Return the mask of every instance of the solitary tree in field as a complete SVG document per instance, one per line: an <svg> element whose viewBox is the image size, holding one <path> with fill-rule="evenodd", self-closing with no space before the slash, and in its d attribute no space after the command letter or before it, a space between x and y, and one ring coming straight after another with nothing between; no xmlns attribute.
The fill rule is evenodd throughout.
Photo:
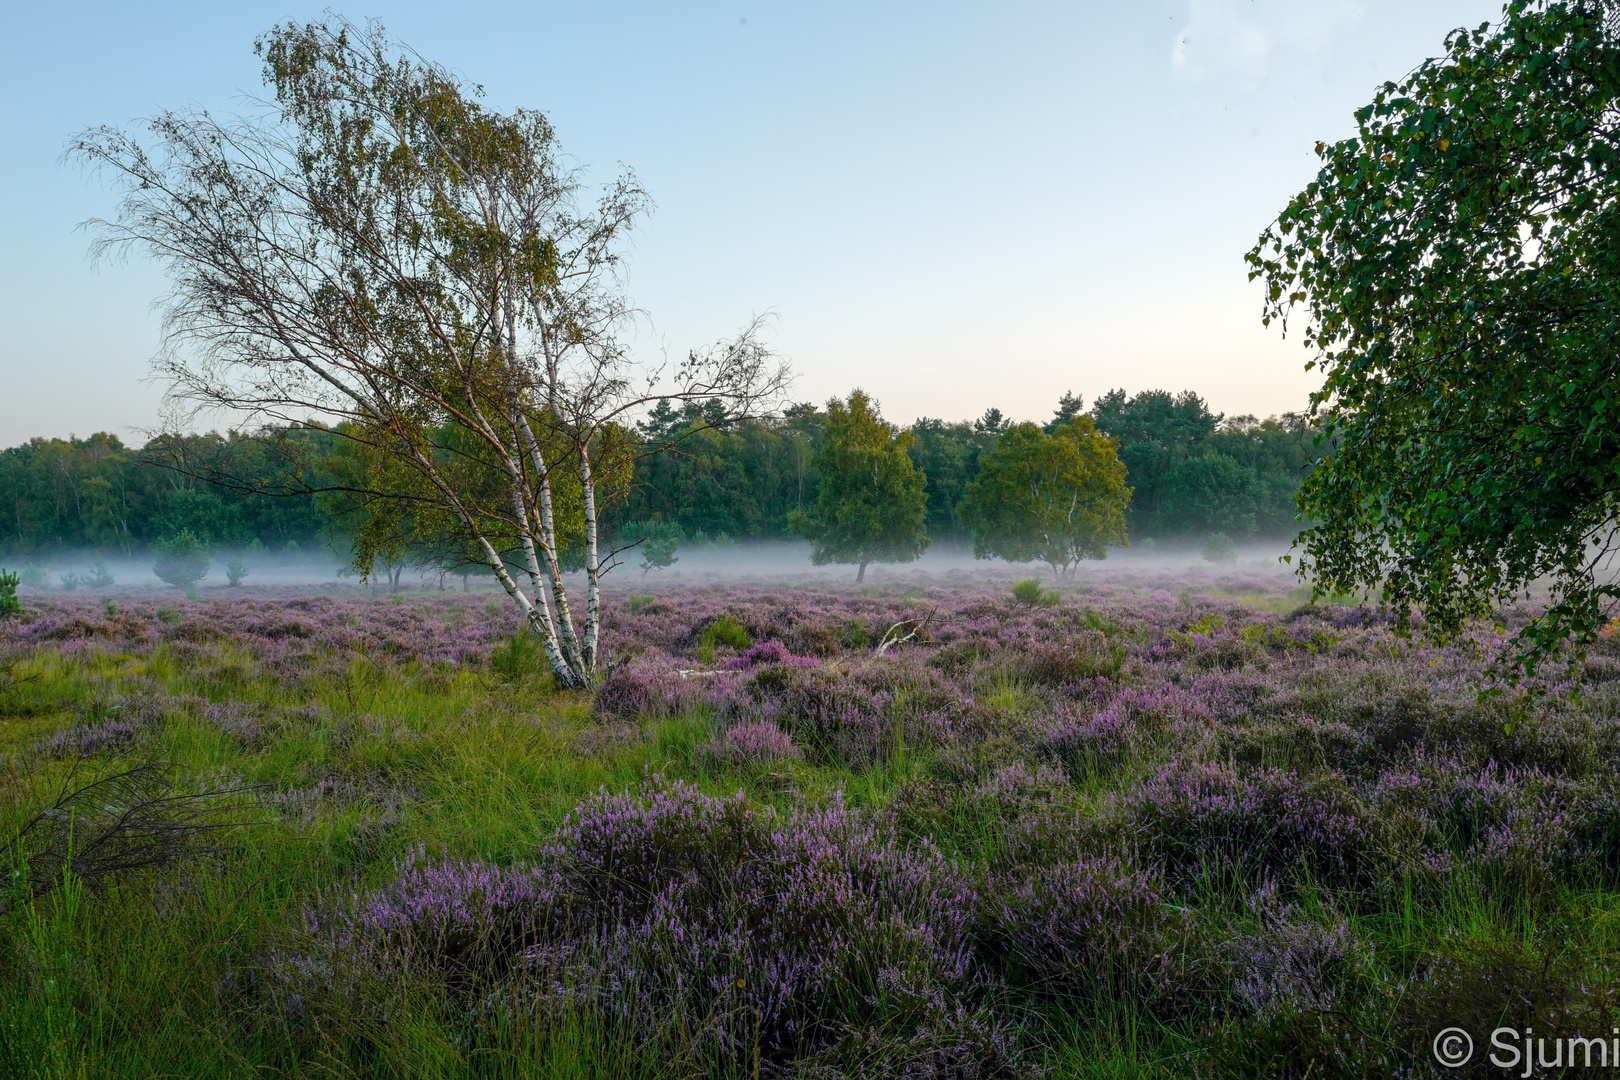
<svg viewBox="0 0 1620 1080"><path fill-rule="evenodd" d="M1091 418L1078 415L1047 433L1033 423L1016 424L1002 434L991 451L981 457L978 480L968 485L962 511L973 529L974 554L978 558L999 557L1012 562L1043 561L1058 575L1067 574L1082 559L1104 559L1108 546L1127 543L1125 512L1131 492L1113 441L1097 431Z"/></svg>
<svg viewBox="0 0 1620 1080"><path fill-rule="evenodd" d="M367 452L349 495L398 503L441 544L476 553L538 636L560 686L589 686L599 665L601 575L614 563L598 532L605 502L624 489L635 457L662 449L630 438L629 422L658 400L718 402L728 417L745 417L773 402L786 377L751 327L734 340L689 355L671 370L638 368L620 340L633 311L620 286L624 243L648 200L628 173L587 201L578 174L563 166L550 124L536 111L493 112L477 102L477 89L395 44L379 28L341 23L279 26L257 43L273 99L259 116L224 121L198 110L164 113L149 122L149 145L113 128L85 132L69 153L110 177L123 194L117 218L100 224L102 246L143 250L164 264L173 283L166 310L170 347L158 365L175 403L235 411L251 422L305 425L320 420ZM584 617L562 576L575 537L584 579ZM403 537L381 526L370 537L385 559Z"/></svg>
<svg viewBox="0 0 1620 1080"><path fill-rule="evenodd" d="M813 564L858 564L857 583L862 581L869 562L910 562L921 556L931 542L925 534L927 494L925 476L916 470L908 452L912 438L881 418L877 404L864 391L855 390L846 403L835 398L827 404L824 443L814 459L820 478L820 496L809 512L795 511L789 520L794 532L811 540Z"/></svg>
<svg viewBox="0 0 1620 1080"><path fill-rule="evenodd" d="M1578 647L1593 638L1620 596L1613 562L1620 497L1620 45L1610 3L1513 0L1500 24L1452 34L1444 58L1427 61L1400 83L1386 83L1357 115L1357 136L1316 149L1323 163L1315 180L1290 202L1248 255L1252 273L1267 285L1266 321L1305 314L1304 338L1326 376L1313 402L1329 448L1300 491L1300 510L1315 523L1302 534L1302 565L1319 593L1381 588L1403 618L1416 608L1442 637L1542 578L1552 582L1551 605L1517 635L1517 659L1527 670L1572 639Z"/></svg>

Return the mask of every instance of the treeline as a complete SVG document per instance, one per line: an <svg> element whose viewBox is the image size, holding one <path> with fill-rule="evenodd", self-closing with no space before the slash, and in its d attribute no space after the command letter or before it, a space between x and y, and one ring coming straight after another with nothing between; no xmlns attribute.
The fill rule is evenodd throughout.
<svg viewBox="0 0 1620 1080"><path fill-rule="evenodd" d="M38 439L0 452L0 550L16 555L86 547L133 554L186 530L211 547L262 547L295 551L323 543L344 551L356 527L342 500L237 493L160 464L230 451L239 471L253 453L253 440L218 435L170 437L137 449L103 432L83 439ZM1197 394L1148 391L1132 396L1118 390L1102 395L1087 413L1101 431L1116 440L1133 492L1127 519L1133 541L1227 535L1236 538L1289 535L1295 528L1294 494L1312 459L1315 432L1304 418L1293 414L1264 420L1216 415ZM662 526L688 542L786 539L790 515L814 505L821 487L815 459L825 440L825 411L811 404L792 406L776 418L735 424L702 408L676 409L664 404L640 424L648 441L676 439L676 450L644 459L609 517L610 526L631 530ZM911 425L910 455L927 482L927 532L936 544L965 545L971 533L963 514L963 495L978 476L980 459L1013 424L993 407L972 422L921 418ZM317 431L302 433L305 485L320 486L323 455L331 455L338 439ZM1081 399L1065 394L1047 429L1083 413Z"/></svg>
<svg viewBox="0 0 1620 1080"><path fill-rule="evenodd" d="M38 438L0 452L0 550L18 554L88 548L133 554L149 549L154 543L187 531L213 547L265 546L278 550L298 550L334 535L334 523L314 499L243 495L157 463L160 443L164 460L201 458L228 449L239 457L253 454L255 441L215 435L160 438L141 448L128 447L115 435L100 433L81 439ZM332 439L319 431L305 436L317 450L329 452Z"/></svg>
<svg viewBox="0 0 1620 1080"><path fill-rule="evenodd" d="M1079 397L1065 394L1045 430L1084 413L1117 442L1133 492L1127 519L1133 540L1197 538L1220 532L1236 539L1292 535L1296 528L1294 494L1313 460L1316 431L1303 416L1292 414L1264 419L1216 414L1193 392L1146 391L1133 396L1116 389L1102 396L1087 413ZM637 485L620 511L626 521L653 519L674 523L687 537L786 538L788 515L814 503L820 487L814 461L824 436L824 412L811 405L799 405L772 420L725 426L695 409L683 414L666 407L642 425L647 437L685 436L676 452L653 458L637 474ZM967 544L971 533L962 506L967 487L978 478L980 459L1014 423L993 407L976 420L955 422L924 417L910 425L912 460L927 479L927 534L937 542Z"/></svg>

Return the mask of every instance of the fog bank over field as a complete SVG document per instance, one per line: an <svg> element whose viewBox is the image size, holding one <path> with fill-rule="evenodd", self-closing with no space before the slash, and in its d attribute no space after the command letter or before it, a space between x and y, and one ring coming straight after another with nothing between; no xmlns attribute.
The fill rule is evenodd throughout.
<svg viewBox="0 0 1620 1080"><path fill-rule="evenodd" d="M639 549L620 552L617 567L604 577L604 591L648 593L676 585L775 584L855 585L853 565L812 566L807 543L769 541L681 547L673 567L644 572ZM270 589L384 593L395 590L380 568L369 586L362 585L345 559L327 550L293 553L213 552L210 569L196 590L201 598L218 598ZM83 551L39 556L0 556L0 567L22 573L22 596L71 593L106 595L181 593L155 576L151 553L133 556ZM1290 576L1293 570L1279 560L1289 549L1285 541L1268 541L1239 546L1236 562L1216 566L1204 561L1197 545L1122 548L1111 550L1107 560L1083 562L1065 583L1075 585L1098 575L1133 572L1186 574L1190 579L1213 578L1230 569ZM970 548L938 543L915 563L869 564L865 585L872 588L913 583L965 585L1008 581L1033 576L1056 584L1049 566L974 559ZM407 568L400 573L397 591L441 591L500 592L492 575L475 567L469 575ZM239 588L228 585L227 565L238 559L249 571ZM92 582L99 560L113 580L111 586ZM565 579L571 589L584 590L584 574L575 573Z"/></svg>

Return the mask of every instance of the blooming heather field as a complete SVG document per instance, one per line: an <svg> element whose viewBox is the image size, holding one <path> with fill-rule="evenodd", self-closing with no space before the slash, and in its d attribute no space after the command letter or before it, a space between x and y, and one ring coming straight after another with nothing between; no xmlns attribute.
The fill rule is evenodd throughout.
<svg viewBox="0 0 1620 1080"><path fill-rule="evenodd" d="M1292 580L1266 570L1178 576L1110 569L1024 605L1001 576L914 577L864 591L820 585L683 586L611 597L607 640L617 664L595 697L555 694L509 609L494 594L280 595L249 590L221 600L35 598L27 617L0 630L0 823L12 880L0 921L0 1074L10 1076L1428 1076L1433 1036L1458 1025L1481 1046L1499 1024L1559 1035L1606 1034L1613 1025L1620 940L1620 643L1603 642L1576 681L1481 699L1481 667L1499 628L1445 649L1398 637L1374 608L1303 605Z"/></svg>

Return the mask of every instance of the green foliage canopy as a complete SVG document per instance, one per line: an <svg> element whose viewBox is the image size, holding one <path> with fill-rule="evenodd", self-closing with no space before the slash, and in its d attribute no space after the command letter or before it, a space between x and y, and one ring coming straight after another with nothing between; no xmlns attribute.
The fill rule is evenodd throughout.
<svg viewBox="0 0 1620 1080"><path fill-rule="evenodd" d="M1517 636L1516 661L1529 670L1568 641L1587 642L1620 592L1605 566L1613 545L1620 463L1620 49L1600 3L1513 0L1500 24L1452 34L1444 57L1426 62L1400 83L1386 83L1357 115L1357 136L1317 148L1323 163L1315 180L1290 202L1248 255L1252 275L1266 281L1266 321L1306 309L1305 343L1315 351L1326 381L1313 399L1329 448L1300 491L1300 507L1316 523L1304 533L1302 565L1321 593L1380 587L1405 620L1415 608L1443 638L1540 577L1553 582L1548 609Z"/></svg>
<svg viewBox="0 0 1620 1080"><path fill-rule="evenodd" d="M162 580L175 587L190 589L205 577L211 565L204 542L189 530L183 530L175 536L158 542L153 545L157 557L152 570Z"/></svg>
<svg viewBox="0 0 1620 1080"><path fill-rule="evenodd" d="M1217 530L1239 537L1292 535L1296 527L1295 492L1313 457L1313 430L1304 418L1291 413L1261 421L1251 416L1226 417L1210 411L1203 399L1191 392L1144 391L1132 396L1114 389L1097 399L1090 414L1100 430L1116 439L1133 491L1127 518L1132 536L1201 536Z"/></svg>
<svg viewBox="0 0 1620 1080"><path fill-rule="evenodd" d="M870 562L911 562L920 556L931 543L925 532L927 509L926 477L916 469L908 452L913 440L910 433L902 433L881 417L877 404L864 391L855 390L846 403L835 398L827 403L824 442L815 459L821 483L817 500L809 513L797 511L789 518L794 531L811 540L813 564L858 564L857 581L861 581Z"/></svg>
<svg viewBox="0 0 1620 1080"><path fill-rule="evenodd" d="M415 472L381 453L374 433L343 423L260 428L250 434L159 436L138 450L107 434L72 440L40 439L0 452L0 551L34 556L79 548L118 549L131 556L157 539L188 528L213 550L259 545L277 551L325 544L351 556L350 569L368 579L376 568L395 578L404 567L455 572L469 561L487 563L455 518L420 488ZM816 454L825 438L825 413L812 404L793 405L774 416L735 420L709 404L660 402L633 430L608 425L598 451L598 503L614 549L641 538L654 523L684 544L724 536L764 542L789 536L789 514L817 504L820 480ZM1126 517L1133 543L1153 536L1200 538L1218 530L1236 537L1293 534L1294 494L1313 454L1314 429L1301 417L1222 417L1190 393L1109 391L1091 412L1100 430L1117 439L1133 493ZM927 490L926 534L935 542L970 542L962 498L1006 422L917 419L907 451ZM508 563L520 558L521 537L482 511L501 507L501 478L454 427L443 426L430 435L439 468L454 477ZM557 470L552 477L556 538L565 570L584 565L582 486L576 470ZM1046 432L1080 415L1079 396L1066 394Z"/></svg>
<svg viewBox="0 0 1620 1080"><path fill-rule="evenodd" d="M1105 559L1107 546L1127 543L1125 512L1131 493L1114 441L1099 432L1089 417L1076 417L1046 433L1034 423L1017 424L1004 432L991 451L981 458L978 479L968 486L963 511L973 527L973 550L977 558L999 557L1012 562L1043 561L1061 575L1082 559Z"/></svg>

